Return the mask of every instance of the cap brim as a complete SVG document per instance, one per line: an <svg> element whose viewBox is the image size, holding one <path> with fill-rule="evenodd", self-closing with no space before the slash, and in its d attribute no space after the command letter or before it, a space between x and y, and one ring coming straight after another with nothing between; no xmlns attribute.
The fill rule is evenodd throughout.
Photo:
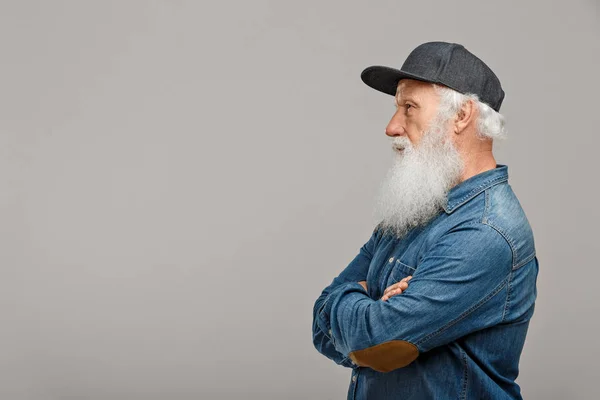
<svg viewBox="0 0 600 400"><path fill-rule="evenodd" d="M370 66L362 71L361 78L363 82L372 88L381 92L394 96L396 95L397 85L401 79L413 79L431 83L432 81L420 76L405 72L401 70L383 66Z"/></svg>

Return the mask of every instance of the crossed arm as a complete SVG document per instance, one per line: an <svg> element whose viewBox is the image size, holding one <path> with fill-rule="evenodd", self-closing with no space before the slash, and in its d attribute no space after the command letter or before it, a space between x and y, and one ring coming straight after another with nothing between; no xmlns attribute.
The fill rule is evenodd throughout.
<svg viewBox="0 0 600 400"><path fill-rule="evenodd" d="M387 290L388 299L371 300L363 284L374 249L375 237L371 237L354 260L323 292L313 307L313 341L317 350L339 364L353 368L357 366L369 367L382 373L406 366L416 359L420 353L450 342L473 331L502 322L505 296L500 295L506 288L511 271L512 259L511 248L502 235L490 226L483 224L472 224L456 228L443 235L424 253L409 286L397 297Z"/></svg>
<svg viewBox="0 0 600 400"><path fill-rule="evenodd" d="M376 243L379 238L375 229L369 240L360 248L359 252L349 264L338 276L334 278L330 285L325 288L314 304L313 309L313 321L312 325L313 339L313 343L316 349L322 354L338 364L346 367L353 368L357 366L348 356L341 353L334 346L331 336L331 331L328 327L325 331L318 325L319 316L319 312L333 291L337 289L342 285L349 282L358 284L359 281L365 282L363 289L367 293L366 279L373 253L375 249Z"/></svg>

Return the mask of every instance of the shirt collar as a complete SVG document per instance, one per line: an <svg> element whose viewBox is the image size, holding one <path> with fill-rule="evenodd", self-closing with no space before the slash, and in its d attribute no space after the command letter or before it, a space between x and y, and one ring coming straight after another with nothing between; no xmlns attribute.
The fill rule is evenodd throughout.
<svg viewBox="0 0 600 400"><path fill-rule="evenodd" d="M508 180L508 165L496 164L496 168L475 175L456 185L449 190L447 197L448 201L446 205L443 206L445 212L450 214L459 207L464 204L483 191L492 186Z"/></svg>

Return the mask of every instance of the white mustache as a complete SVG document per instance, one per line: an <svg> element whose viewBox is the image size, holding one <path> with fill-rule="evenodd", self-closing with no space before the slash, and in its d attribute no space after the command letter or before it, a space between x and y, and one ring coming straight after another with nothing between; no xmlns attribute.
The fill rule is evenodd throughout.
<svg viewBox="0 0 600 400"><path fill-rule="evenodd" d="M401 137L395 137L391 138L391 144L392 148L403 148L403 149L407 148L412 147L412 144L408 138L408 137L403 136Z"/></svg>

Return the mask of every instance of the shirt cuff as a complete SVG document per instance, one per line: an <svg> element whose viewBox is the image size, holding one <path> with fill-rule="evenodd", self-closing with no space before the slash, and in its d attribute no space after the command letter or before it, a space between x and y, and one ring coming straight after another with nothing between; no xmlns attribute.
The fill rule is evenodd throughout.
<svg viewBox="0 0 600 400"><path fill-rule="evenodd" d="M332 306L337 298L342 296L346 293L350 292L361 291L368 297L368 294L360 283L356 282L347 282L342 284L341 284L331 291L327 297L318 313L317 324L324 334L329 338L336 349L336 341L333 333L331 329L330 318Z"/></svg>

